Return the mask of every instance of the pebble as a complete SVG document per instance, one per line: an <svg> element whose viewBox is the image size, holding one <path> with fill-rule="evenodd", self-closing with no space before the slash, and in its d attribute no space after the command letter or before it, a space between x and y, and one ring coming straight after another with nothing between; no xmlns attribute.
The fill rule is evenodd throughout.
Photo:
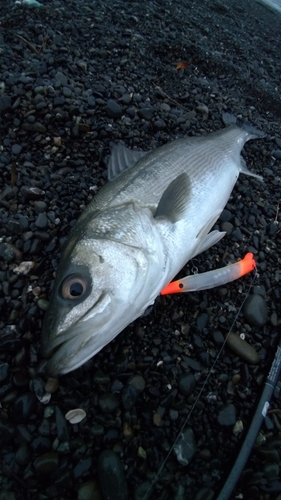
<svg viewBox="0 0 281 500"><path fill-rule="evenodd" d="M27 393L23 393L16 397L13 404L13 408L14 418L17 422L21 423L24 422L28 422L31 416L34 412L36 407L36 398L34 394L29 392Z"/></svg>
<svg viewBox="0 0 281 500"><path fill-rule="evenodd" d="M52 451L50 451L39 456L34 462L34 467L37 473L45 475L49 475L53 473L58 467L58 461L59 463L58 454Z"/></svg>
<svg viewBox="0 0 281 500"><path fill-rule="evenodd" d="M265 325L267 321L268 314L267 309L267 305L265 299L259 294L251 294L246 300L243 309L243 313L247 322L252 326L261 327Z"/></svg>
<svg viewBox="0 0 281 500"><path fill-rule="evenodd" d="M220 408L217 419L219 424L223 426L233 426L236 422L236 413L235 406L232 404L228 404Z"/></svg>
<svg viewBox="0 0 281 500"><path fill-rule="evenodd" d="M104 500L128 500L128 490L127 483L125 478L123 465L118 455L114 451L110 450L105 450L99 455L98 460L98 474L100 485Z"/></svg>
<svg viewBox="0 0 281 500"><path fill-rule="evenodd" d="M78 500L103 500L96 481L92 480L90 480L81 485L78 491Z"/></svg>
<svg viewBox="0 0 281 500"><path fill-rule="evenodd" d="M178 461L180 465L185 466L189 464L192 458L195 453L197 448L193 431L191 428L187 428L182 432L181 432L179 437L177 441L174 446L174 452Z"/></svg>
<svg viewBox="0 0 281 500"><path fill-rule="evenodd" d="M40 229L46 229L48 226L48 221L47 216L43 213L39 213L39 214L35 222L35 226Z"/></svg>
<svg viewBox="0 0 281 500"><path fill-rule="evenodd" d="M195 388L196 384L195 376L191 373L184 373L179 376L178 381L178 387L179 391L181 394L186 396L192 393Z"/></svg>
<svg viewBox="0 0 281 500"><path fill-rule="evenodd" d="M101 395L99 399L99 406L102 411L110 413L116 411L120 405L118 397L114 394L110 393L106 393L102 395Z"/></svg>
<svg viewBox="0 0 281 500"><path fill-rule="evenodd" d="M138 399L140 392L136 387L130 384L128 384L122 388L121 395L122 404L126 410L132 409L135 405Z"/></svg>
<svg viewBox="0 0 281 500"><path fill-rule="evenodd" d="M120 105L114 100L113 99L109 99L107 102L107 111L109 116L116 119L121 118L122 114L122 109Z"/></svg>
<svg viewBox="0 0 281 500"><path fill-rule="evenodd" d="M260 359L258 354L254 347L250 345L247 341L242 339L240 335L230 332L227 337L226 344L233 353L238 356L246 362L250 364L255 364L259 363Z"/></svg>

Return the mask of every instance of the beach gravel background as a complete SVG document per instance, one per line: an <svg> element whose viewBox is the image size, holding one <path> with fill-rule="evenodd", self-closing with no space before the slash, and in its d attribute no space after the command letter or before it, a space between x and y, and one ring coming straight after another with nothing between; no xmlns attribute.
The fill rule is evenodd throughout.
<svg viewBox="0 0 281 500"><path fill-rule="evenodd" d="M254 1L110 1L45 0L41 8L8 1L1 3L0 18L0 455L0 500L76 500L215 499L243 442L280 337L280 242L281 105L280 86L281 62L281 16ZM38 373L41 327L63 242L84 207L106 181L105 159L112 143L122 140L127 146L150 150L178 137L203 134L223 127L222 113L228 111L267 133L264 139L246 144L243 154L251 171L263 176L264 182L241 175L216 227L228 233L220 243L189 263L182 274L207 271L237 261L249 251L254 252L258 271L224 287L188 295L158 298L152 311L129 327L83 367L58 379L45 381ZM232 498L281 500L280 465L281 441L280 382L255 446ZM222 349L228 331L232 334Z"/></svg>

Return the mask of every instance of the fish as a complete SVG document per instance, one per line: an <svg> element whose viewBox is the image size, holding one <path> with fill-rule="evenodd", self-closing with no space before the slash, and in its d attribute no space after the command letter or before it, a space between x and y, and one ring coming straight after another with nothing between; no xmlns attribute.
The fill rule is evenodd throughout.
<svg viewBox="0 0 281 500"><path fill-rule="evenodd" d="M242 148L248 140L264 137L264 134L249 124L240 124L226 113L223 118L228 127L204 135L180 138L149 151L131 150L121 143L113 145L108 164L108 182L103 186L86 207L71 231L62 252L48 309L43 322L41 345L41 352L46 361L46 373L51 376L63 375L78 368L95 355L127 326L144 313L184 266L191 259L219 242L225 233L213 228L228 200L240 173L253 176L261 180L261 176L249 171L241 154Z"/></svg>

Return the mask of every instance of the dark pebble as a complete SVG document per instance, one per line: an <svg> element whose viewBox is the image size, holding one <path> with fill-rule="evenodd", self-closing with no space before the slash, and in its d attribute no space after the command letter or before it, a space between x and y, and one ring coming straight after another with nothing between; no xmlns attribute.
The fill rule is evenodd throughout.
<svg viewBox="0 0 281 500"><path fill-rule="evenodd" d="M190 427L181 432L174 446L174 452L180 465L185 466L189 464L197 448L195 440L193 431Z"/></svg>
<svg viewBox="0 0 281 500"><path fill-rule="evenodd" d="M121 117L122 115L122 109L120 105L114 100L113 99L109 99L107 102L107 110L109 117L117 119Z"/></svg>
<svg viewBox="0 0 281 500"><path fill-rule="evenodd" d="M217 419L218 419L218 423L223 426L230 426L235 424L236 420L236 413L235 406L232 404L228 404L221 408L219 411Z"/></svg>
<svg viewBox="0 0 281 500"><path fill-rule="evenodd" d="M49 475L53 473L58 467L59 460L58 458L58 454L52 451L50 451L38 457L34 462L34 467L37 473L45 475Z"/></svg>
<svg viewBox="0 0 281 500"><path fill-rule="evenodd" d="M140 393L138 389L129 383L128 385L124 386L121 392L121 397L122 403L125 409L128 410L134 407L138 399Z"/></svg>
<svg viewBox="0 0 281 500"><path fill-rule="evenodd" d="M69 440L69 436L67 424L67 421L58 406L56 406L55 409L55 415L57 431L57 436L60 442L61 441L67 441Z"/></svg>
<svg viewBox="0 0 281 500"><path fill-rule="evenodd" d="M20 423L24 422L28 422L28 421L32 414L35 410L37 401L35 396L33 393L27 392L29 393L24 393L18 396L15 400L13 404L13 411L15 420Z"/></svg>
<svg viewBox="0 0 281 500"><path fill-rule="evenodd" d="M39 229L46 229L48 225L48 221L47 217L44 213L40 213L37 218L35 222L35 226Z"/></svg>
<svg viewBox="0 0 281 500"><path fill-rule="evenodd" d="M22 150L22 146L18 144L14 144L12 147L12 154L17 155L19 155L20 154Z"/></svg>
<svg viewBox="0 0 281 500"><path fill-rule="evenodd" d="M267 317L268 315L266 302L263 297L259 294L252 294L247 298L243 307L243 311L246 321L252 326L261 327L265 325L267 321Z"/></svg>
<svg viewBox="0 0 281 500"><path fill-rule="evenodd" d="M101 395L99 399L99 406L102 411L110 413L116 411L120 405L118 397L114 394L110 393L106 393L102 395Z"/></svg>
<svg viewBox="0 0 281 500"><path fill-rule="evenodd" d="M143 118L147 120L151 120L153 116L154 112L154 108L150 107L151 108L143 108L139 110L139 115Z"/></svg>
<svg viewBox="0 0 281 500"><path fill-rule="evenodd" d="M0 114L7 112L11 107L11 99L9 95L3 94L4 95L0 96Z"/></svg>
<svg viewBox="0 0 281 500"><path fill-rule="evenodd" d="M1 362L0 365L0 381L1 383L7 380L9 376L10 371L9 366L9 364L4 362Z"/></svg>
<svg viewBox="0 0 281 500"><path fill-rule="evenodd" d="M105 450L99 455L98 462L98 475L102 492L103 494L104 500L128 500L128 492L127 485L124 473L123 465L118 455L114 451L110 450Z"/></svg>
<svg viewBox="0 0 281 500"><path fill-rule="evenodd" d="M192 393L196 385L196 381L194 375L191 373L184 373L179 376L178 381L178 387L179 391L181 394L186 396Z"/></svg>

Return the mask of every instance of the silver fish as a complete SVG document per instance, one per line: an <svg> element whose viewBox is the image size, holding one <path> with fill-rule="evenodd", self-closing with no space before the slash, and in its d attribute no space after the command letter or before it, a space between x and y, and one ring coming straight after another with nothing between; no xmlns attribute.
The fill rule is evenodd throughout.
<svg viewBox="0 0 281 500"><path fill-rule="evenodd" d="M240 173L260 177L249 172L240 154L245 142L264 135L249 126L242 127L232 124L225 129L202 136L179 139L146 154L139 151L132 151L119 144L113 148L108 168L109 182L103 187L86 208L71 232L62 254L49 307L44 320L42 339L42 355L47 358L47 372L53 376L66 373L76 369L96 354L128 325L145 312L162 290L191 258L213 246L224 236L223 232L211 230L226 204Z"/></svg>

